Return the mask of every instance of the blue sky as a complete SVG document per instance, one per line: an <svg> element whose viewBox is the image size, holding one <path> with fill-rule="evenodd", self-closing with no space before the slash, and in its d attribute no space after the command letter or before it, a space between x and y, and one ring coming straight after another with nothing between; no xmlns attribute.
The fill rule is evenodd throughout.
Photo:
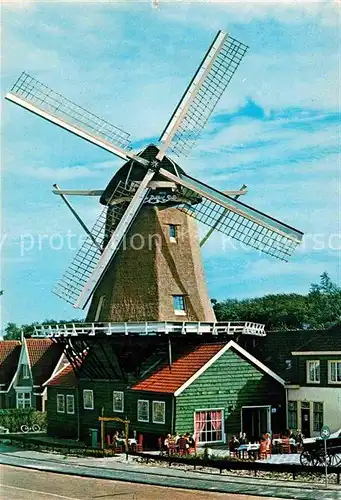
<svg viewBox="0 0 341 500"><path fill-rule="evenodd" d="M339 254L341 243L340 235L339 93L338 28L337 3L200 3L160 2L156 10L149 2L129 3L58 2L40 3L20 1L3 4L3 75L2 86L3 135L1 155L2 171L2 263L1 286L6 291L2 299L2 326L10 320L18 323L85 316L49 292L76 252L67 246L67 233L72 234L72 247L82 232L60 200L50 192L54 182L65 188L103 188L122 162L113 156L3 100L3 96L23 70L67 97L132 134L134 147L156 141L217 30L222 29L251 47L191 155L180 163L188 173L222 190L237 189L245 182L250 190L243 201L303 231L307 237L288 264L246 249L216 233L203 249L203 260L210 296L218 299L257 296L270 293L289 292L305 293L325 269L334 281L340 281ZM90 225L100 210L95 198L74 200L74 204Z"/></svg>

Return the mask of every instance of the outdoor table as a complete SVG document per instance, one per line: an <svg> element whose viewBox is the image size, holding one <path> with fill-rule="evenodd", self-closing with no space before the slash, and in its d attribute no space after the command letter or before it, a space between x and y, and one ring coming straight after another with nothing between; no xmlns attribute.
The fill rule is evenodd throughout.
<svg viewBox="0 0 341 500"><path fill-rule="evenodd" d="M281 444L283 440L281 438L277 438L272 440L272 444L275 446ZM291 445L295 445L296 443L295 439L294 438L290 438L289 440L289 444Z"/></svg>
<svg viewBox="0 0 341 500"><path fill-rule="evenodd" d="M135 438L128 438L128 444L129 448L134 450L135 449L136 449L137 442Z"/></svg>
<svg viewBox="0 0 341 500"><path fill-rule="evenodd" d="M241 445L237 448L236 449L236 453L237 451L239 457L242 455L243 460L245 457L245 452L247 453L249 457L251 457L255 458L255 457L259 450L260 446L258 443L253 443L255 444L250 443L249 444Z"/></svg>
<svg viewBox="0 0 341 500"><path fill-rule="evenodd" d="M284 440L280 438L276 438L272 440L273 451L276 453L279 453L280 451L280 445L281 445L283 441ZM296 442L294 438L290 438L289 441L290 446L291 448L296 446Z"/></svg>

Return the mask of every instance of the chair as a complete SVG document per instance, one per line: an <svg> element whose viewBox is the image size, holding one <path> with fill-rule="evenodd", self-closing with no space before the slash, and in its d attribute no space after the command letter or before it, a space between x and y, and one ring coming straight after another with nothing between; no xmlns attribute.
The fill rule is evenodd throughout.
<svg viewBox="0 0 341 500"><path fill-rule="evenodd" d="M138 441L138 443L136 445L136 452L142 452L143 450L143 434L139 434Z"/></svg>
<svg viewBox="0 0 341 500"><path fill-rule="evenodd" d="M261 441L259 451L259 458L262 459L266 459L267 457L267 445L266 441Z"/></svg>
<svg viewBox="0 0 341 500"><path fill-rule="evenodd" d="M164 439L163 441L162 437L158 437L157 444L158 442L158 449L161 456L164 455L165 451L165 447L163 443Z"/></svg>
<svg viewBox="0 0 341 500"><path fill-rule="evenodd" d="M236 447L231 445L229 447L229 456L233 457L237 457L238 456L238 452Z"/></svg>
<svg viewBox="0 0 341 500"><path fill-rule="evenodd" d="M188 453L187 442L185 438L179 438L178 442L179 454L179 455L183 455Z"/></svg>
<svg viewBox="0 0 341 500"><path fill-rule="evenodd" d="M289 438L282 438L281 447L281 453L284 454L290 454L291 452L291 450Z"/></svg>
<svg viewBox="0 0 341 500"><path fill-rule="evenodd" d="M168 454L171 455L175 454L177 450L177 448L175 440L169 440L168 443Z"/></svg>

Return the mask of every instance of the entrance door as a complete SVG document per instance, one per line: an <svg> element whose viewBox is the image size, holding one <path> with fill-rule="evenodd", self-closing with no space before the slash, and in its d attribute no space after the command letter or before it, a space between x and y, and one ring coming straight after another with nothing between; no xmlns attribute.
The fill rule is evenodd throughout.
<svg viewBox="0 0 341 500"><path fill-rule="evenodd" d="M309 407L307 408L301 408L301 418L302 432L305 437L310 437L310 409Z"/></svg>
<svg viewBox="0 0 341 500"><path fill-rule="evenodd" d="M251 441L258 440L261 436L270 431L270 407L246 407L242 409L242 432L245 432L247 437Z"/></svg>

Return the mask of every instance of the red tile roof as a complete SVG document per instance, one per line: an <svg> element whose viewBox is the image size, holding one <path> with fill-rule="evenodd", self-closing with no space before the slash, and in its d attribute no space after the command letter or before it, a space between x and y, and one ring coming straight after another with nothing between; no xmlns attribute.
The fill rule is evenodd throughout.
<svg viewBox="0 0 341 500"><path fill-rule="evenodd" d="M75 373L71 364L68 364L47 383L47 386L57 386L61 387L70 388L76 387L77 379Z"/></svg>
<svg viewBox="0 0 341 500"><path fill-rule="evenodd" d="M201 368L227 344L225 343L215 343L213 344L204 344L197 347L190 352L182 356L171 364L171 368L167 365L156 371L150 376L137 384L131 389L138 390L172 394L178 389Z"/></svg>
<svg viewBox="0 0 341 500"><path fill-rule="evenodd" d="M16 371L21 349L21 342L17 340L4 340L0 342L0 384L4 384L0 388L2 390L6 390L12 380L14 375Z"/></svg>
<svg viewBox="0 0 341 500"><path fill-rule="evenodd" d="M61 346L57 344L50 339L46 338L40 339L35 339L31 338L26 340L27 350L31 366L34 385L40 385L50 378L62 354L62 350Z"/></svg>

